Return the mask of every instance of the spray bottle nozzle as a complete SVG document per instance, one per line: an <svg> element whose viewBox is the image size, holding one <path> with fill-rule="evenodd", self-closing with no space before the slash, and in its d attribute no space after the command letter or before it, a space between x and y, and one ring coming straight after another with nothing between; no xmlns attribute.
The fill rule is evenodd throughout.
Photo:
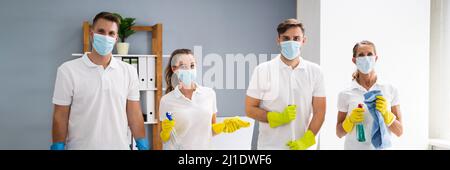
<svg viewBox="0 0 450 170"><path fill-rule="evenodd" d="M168 119L168 120L172 121L173 120L172 113L168 112L166 112L166 116Z"/></svg>

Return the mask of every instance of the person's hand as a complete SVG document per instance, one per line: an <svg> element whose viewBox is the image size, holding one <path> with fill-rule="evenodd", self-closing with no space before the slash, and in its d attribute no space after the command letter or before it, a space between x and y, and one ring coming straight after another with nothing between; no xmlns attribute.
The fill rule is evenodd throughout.
<svg viewBox="0 0 450 170"><path fill-rule="evenodd" d="M267 113L267 117L270 127L273 128L283 125L290 122L296 118L296 105L290 105L286 107L283 112L279 113L280 112L269 112Z"/></svg>
<svg viewBox="0 0 450 170"><path fill-rule="evenodd" d="M349 116L347 116L342 125L343 129L348 133L352 130L355 124L364 121L364 112L365 112L364 108L356 108L352 110Z"/></svg>
<svg viewBox="0 0 450 170"><path fill-rule="evenodd" d="M224 132L227 133L232 133L241 128L250 126L250 123L246 121L241 120L240 118L236 116L237 117L229 118L225 119L222 123L216 123L212 125L213 131L217 134Z"/></svg>
<svg viewBox="0 0 450 170"><path fill-rule="evenodd" d="M174 127L175 125L175 120L173 120L171 121L166 119L162 121L162 130L160 134L161 139L165 142L167 142L168 141L170 137L170 133Z"/></svg>
<svg viewBox="0 0 450 170"><path fill-rule="evenodd" d="M376 96L377 100L376 101L376 110L378 110L381 114L383 117L384 121L387 126L390 126L396 118L396 116L391 112L387 110L387 108L386 99L382 96Z"/></svg>
<svg viewBox="0 0 450 170"><path fill-rule="evenodd" d="M147 139L143 138L138 138L140 139L135 139L136 143L136 148L137 146L138 150L149 150L149 144Z"/></svg>
<svg viewBox="0 0 450 170"><path fill-rule="evenodd" d="M305 150L309 148L310 147L315 144L315 137L314 133L310 130L309 130L307 131L306 131L302 138L299 139L294 141L289 141L287 144L291 150Z"/></svg>
<svg viewBox="0 0 450 170"><path fill-rule="evenodd" d="M50 150L65 150L65 143L63 142L55 142L51 145Z"/></svg>

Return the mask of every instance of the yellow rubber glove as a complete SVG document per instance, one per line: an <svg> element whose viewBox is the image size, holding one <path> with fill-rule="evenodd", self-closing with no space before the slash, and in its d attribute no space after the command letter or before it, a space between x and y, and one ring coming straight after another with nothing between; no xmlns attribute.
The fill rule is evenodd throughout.
<svg viewBox="0 0 450 170"><path fill-rule="evenodd" d="M280 113L278 112L269 112L267 113L267 117L270 127L273 128L283 125L290 122L296 118L296 105L290 105L286 107L285 107L284 111Z"/></svg>
<svg viewBox="0 0 450 170"><path fill-rule="evenodd" d="M380 112L384 119L385 124L388 126L389 126L393 123L396 118L396 116L391 112L387 110L387 106L386 99L384 97L380 96L376 96L377 100L376 101L376 109Z"/></svg>
<svg viewBox="0 0 450 170"><path fill-rule="evenodd" d="M302 138L299 139L294 141L289 141L287 144L291 150L305 150L307 149L316 143L315 141L315 137L314 133L310 130L309 130L307 131L306 131Z"/></svg>
<svg viewBox="0 0 450 170"><path fill-rule="evenodd" d="M236 117L230 118L225 119L222 123L216 123L212 125L212 128L215 133L218 134L223 133L221 132L230 133L234 132L237 130L244 127L249 127L250 125L250 123L246 121L241 120L237 115Z"/></svg>
<svg viewBox="0 0 450 170"><path fill-rule="evenodd" d="M175 125L175 120L169 121L171 120L166 119L162 121L162 130L160 134L161 139L165 142L167 142L169 140L170 136L170 134Z"/></svg>
<svg viewBox="0 0 450 170"><path fill-rule="evenodd" d="M353 127L354 127L354 124L364 121L364 112L365 112L364 108L356 108L351 111L350 116L349 117L348 115L342 124L343 129L348 133L351 132Z"/></svg>

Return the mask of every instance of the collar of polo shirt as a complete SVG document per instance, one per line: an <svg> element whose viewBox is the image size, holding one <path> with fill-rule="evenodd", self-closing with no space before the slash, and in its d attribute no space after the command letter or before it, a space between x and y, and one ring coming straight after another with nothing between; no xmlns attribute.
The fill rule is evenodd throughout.
<svg viewBox="0 0 450 170"><path fill-rule="evenodd" d="M182 97L183 95L180 90L179 87L179 85L177 85L174 89L174 93L176 97ZM198 84L194 82L196 87L193 93L199 93L199 94L203 93L203 87L198 85Z"/></svg>
<svg viewBox="0 0 450 170"><path fill-rule="evenodd" d="M291 69L291 67L284 63L281 59L281 55L280 54L277 58L277 62L278 61L277 63L281 66L279 67L283 69L289 68L287 69ZM306 66L302 57L300 55L299 60L300 60L299 65L295 68L293 69L296 70L300 69L305 70L306 68Z"/></svg>
<svg viewBox="0 0 450 170"><path fill-rule="evenodd" d="M82 58L82 59L86 66L93 68L99 67L99 65L97 65L90 60L87 55L89 53L85 53ZM118 66L117 59L114 58L116 57L111 57L111 61L110 62L109 67L113 68L117 68Z"/></svg>
<svg viewBox="0 0 450 170"><path fill-rule="evenodd" d="M373 86L368 90L367 90L363 87L355 80L352 81L351 86L352 89L358 89L364 91L378 90L380 88L378 87L384 84L383 81L378 78L377 79Z"/></svg>

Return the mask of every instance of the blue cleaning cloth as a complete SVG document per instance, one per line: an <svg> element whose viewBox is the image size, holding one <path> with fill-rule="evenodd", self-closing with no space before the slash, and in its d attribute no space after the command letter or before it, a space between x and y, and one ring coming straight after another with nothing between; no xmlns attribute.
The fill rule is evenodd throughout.
<svg viewBox="0 0 450 170"><path fill-rule="evenodd" d="M376 96L382 96L382 94L380 90L374 90L368 92L364 94L365 101L364 102L366 105L370 113L373 118L373 125L371 133L371 142L373 146L377 149L383 149L387 148L391 146L390 135L388 131L387 127L381 114L377 109L376 111Z"/></svg>

